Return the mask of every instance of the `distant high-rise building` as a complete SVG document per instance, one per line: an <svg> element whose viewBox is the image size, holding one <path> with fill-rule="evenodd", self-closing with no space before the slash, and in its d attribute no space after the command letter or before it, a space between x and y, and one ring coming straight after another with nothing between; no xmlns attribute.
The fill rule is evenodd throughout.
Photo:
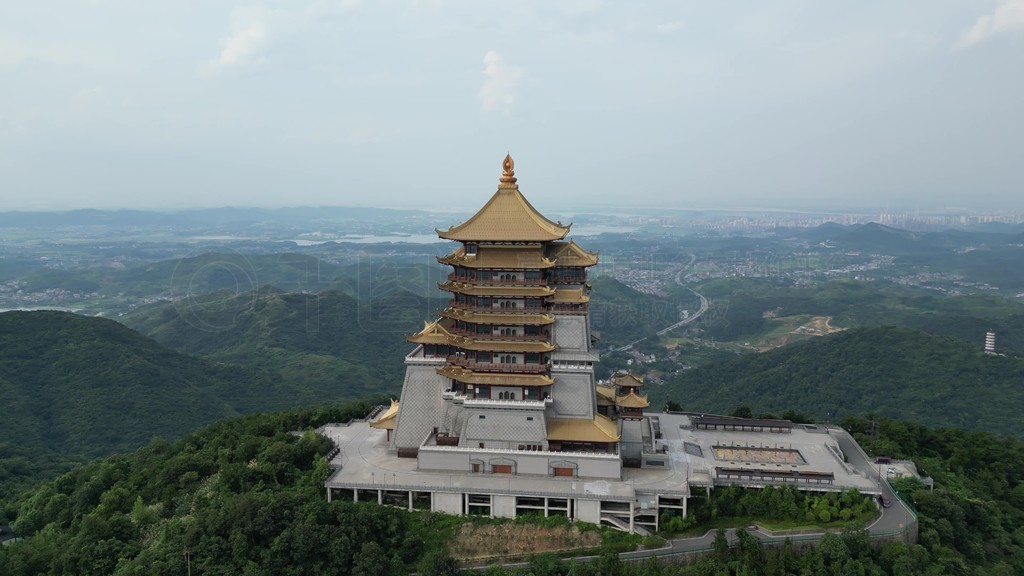
<svg viewBox="0 0 1024 576"><path fill-rule="evenodd" d="M988 354L996 354L995 345L995 338L996 336L994 331L990 330L986 334L984 351Z"/></svg>

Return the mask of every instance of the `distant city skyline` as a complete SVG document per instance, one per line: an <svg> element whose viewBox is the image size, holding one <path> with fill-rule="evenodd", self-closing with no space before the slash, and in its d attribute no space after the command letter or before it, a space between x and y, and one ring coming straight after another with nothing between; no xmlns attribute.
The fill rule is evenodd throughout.
<svg viewBox="0 0 1024 576"><path fill-rule="evenodd" d="M1024 108L1024 0L909 0L901 3L797 0L749 3L499 2L308 0L280 4L224 1L57 0L47 3L7 3L0 7L0 211L90 208L181 209L226 206L338 206L470 210L494 191L504 153L512 152L523 191L541 211L580 211L580 206L697 209L929 212L951 207L971 212L1024 211Z"/></svg>

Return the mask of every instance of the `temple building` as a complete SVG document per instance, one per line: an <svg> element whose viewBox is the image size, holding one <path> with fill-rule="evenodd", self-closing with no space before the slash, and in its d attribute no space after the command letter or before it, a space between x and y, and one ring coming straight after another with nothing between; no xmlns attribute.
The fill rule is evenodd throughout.
<svg viewBox="0 0 1024 576"><path fill-rule="evenodd" d="M420 468L466 470L485 473L520 473L619 478L618 450L619 434L615 420L597 411L594 365L598 359L590 329L587 306L591 295L586 270L598 263L598 256L565 239L571 227L545 218L525 198L518 188L512 157L506 156L497 191L477 213L460 225L436 231L441 238L459 242L458 248L437 260L452 270L439 288L451 294L447 308L408 340L417 346L406 358L407 372L394 425L392 448L398 457L418 458ZM565 452L589 456L566 460Z"/></svg>
<svg viewBox="0 0 1024 576"><path fill-rule="evenodd" d="M819 490L871 489L866 477L843 463L836 439L825 430L807 431L786 421L754 421L697 414L649 414L643 378L628 371L617 372L608 383L595 381L595 366L599 359L590 323L588 270L598 263L598 256L568 238L571 226L542 216L520 192L511 156L505 156L497 192L466 222L436 232L440 238L454 242L452 251L436 260L451 269L439 288L451 295L445 309L408 338L414 349L405 357L406 372L399 401L380 407L363 422L327 426L320 431L335 441L326 496L449 513L513 517L523 514L554 514L634 532L655 531L663 513L685 515L692 488L737 483L748 485L788 482Z"/></svg>

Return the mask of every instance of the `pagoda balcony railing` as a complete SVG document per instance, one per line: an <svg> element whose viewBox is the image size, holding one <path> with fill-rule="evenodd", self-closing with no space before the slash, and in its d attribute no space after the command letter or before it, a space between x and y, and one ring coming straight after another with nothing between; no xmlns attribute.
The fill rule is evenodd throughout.
<svg viewBox="0 0 1024 576"><path fill-rule="evenodd" d="M503 408L530 410L543 409L553 404L553 399L548 395L542 398L525 398L513 400L509 399L495 399L484 397L477 397L453 390L449 389L442 392L442 397L447 400L451 400L456 404L474 407Z"/></svg>
<svg viewBox="0 0 1024 576"><path fill-rule="evenodd" d="M470 311L501 313L522 313L543 314L548 312L548 309L542 306L528 307L503 308L496 306L481 306L471 305L449 301L449 307Z"/></svg>
<svg viewBox="0 0 1024 576"><path fill-rule="evenodd" d="M458 276L454 273L449 273L447 279L451 281L482 286L548 286L548 280L543 278L508 280L471 278L463 276L463 277Z"/></svg>
<svg viewBox="0 0 1024 576"><path fill-rule="evenodd" d="M521 341L547 341L551 336L542 334L528 335L524 334L510 335L505 335L485 333L479 333L455 329L448 330L453 334L481 340Z"/></svg>
<svg viewBox="0 0 1024 576"><path fill-rule="evenodd" d="M475 371L480 371L510 373L539 373L548 371L552 368L550 363L539 364L531 363L500 363L478 362L455 356L448 356L447 362Z"/></svg>

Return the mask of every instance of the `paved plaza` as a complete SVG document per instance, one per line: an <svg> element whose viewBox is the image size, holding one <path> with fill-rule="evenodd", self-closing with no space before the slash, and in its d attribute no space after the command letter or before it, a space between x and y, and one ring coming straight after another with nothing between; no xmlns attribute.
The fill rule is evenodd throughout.
<svg viewBox="0 0 1024 576"><path fill-rule="evenodd" d="M416 458L399 458L388 449L387 431L374 429L363 422L327 426L321 431L334 441L339 451L331 463L337 470L327 481L327 487L432 492L540 495L574 498L597 498L608 501L628 501L654 495L685 497L694 489L726 484L758 485L784 483L757 480L754 476L726 481L716 477L716 468L750 471L752 475L779 472L811 474L833 478L828 484L792 483L802 489L821 490L842 490L854 487L868 494L877 493L876 471L868 466L857 466L844 462L837 438L825 427L795 425L785 432L692 429L692 415L656 413L649 415L657 419L662 437L655 440L654 448L666 450L668 464L660 468L623 468L621 481L598 479L419 470ZM510 451L494 450L496 454Z"/></svg>

